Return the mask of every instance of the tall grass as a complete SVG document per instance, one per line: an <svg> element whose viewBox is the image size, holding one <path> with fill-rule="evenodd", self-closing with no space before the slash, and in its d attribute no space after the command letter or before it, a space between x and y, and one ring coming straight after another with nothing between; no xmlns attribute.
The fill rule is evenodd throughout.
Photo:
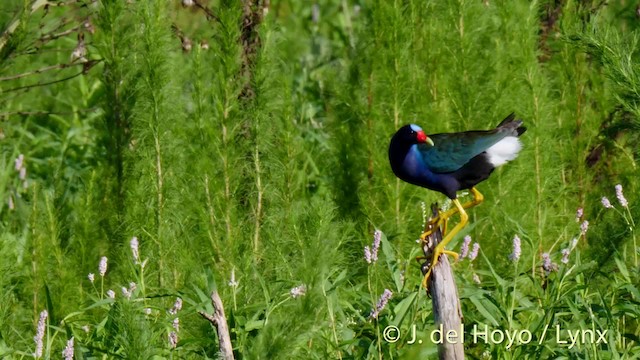
<svg viewBox="0 0 640 360"><path fill-rule="evenodd" d="M311 3L285 0L266 2L199 1L197 6L180 6L191 2L75 1L45 5L43 1L10 0L0 10L0 97L1 137L0 198L0 357L31 358L36 348L34 337L41 312L47 310L42 357L57 358L73 336L76 358L216 358L218 349L215 331L196 311L212 311L208 293L217 288L226 307L235 355L240 358L411 358L436 356L430 300L423 295L416 242L424 221L421 203L445 202L441 195L398 181L388 169L387 147L390 136L400 126L412 121L431 133L491 128L513 111L528 126L521 155L479 186L487 201L470 211L471 223L451 244L456 250L466 234L480 244L480 256L454 265L464 316L467 355L472 358L627 358L639 351L638 304L638 114L638 23L634 4L590 2L422 1L330 1ZM531 335L531 341L472 341L475 328ZM382 231L377 261L365 262L363 248L371 245L375 230ZM605 334L570 346L562 342L574 334ZM392 324L403 334L398 342L386 342L383 330ZM515 234L522 240L520 258L508 259ZM616 198L616 184L623 186L627 207ZM108 259L108 270L101 275L97 265L103 256ZM387 289L392 294L387 306L377 305ZM422 343L408 344L413 328ZM132 238L138 241L139 259L132 254ZM601 197L607 196L615 208L603 208ZM175 310L178 297L184 308Z"/></svg>

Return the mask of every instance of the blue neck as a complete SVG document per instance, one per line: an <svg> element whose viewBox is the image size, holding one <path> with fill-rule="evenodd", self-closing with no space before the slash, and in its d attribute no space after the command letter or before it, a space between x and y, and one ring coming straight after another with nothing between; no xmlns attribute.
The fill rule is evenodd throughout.
<svg viewBox="0 0 640 360"><path fill-rule="evenodd" d="M399 166L393 169L395 174L403 180L412 184L440 192L452 199L456 197L456 190L459 185L454 177L449 174L433 173L424 162L422 154L419 150L417 144L413 144L408 150L403 158L398 159Z"/></svg>

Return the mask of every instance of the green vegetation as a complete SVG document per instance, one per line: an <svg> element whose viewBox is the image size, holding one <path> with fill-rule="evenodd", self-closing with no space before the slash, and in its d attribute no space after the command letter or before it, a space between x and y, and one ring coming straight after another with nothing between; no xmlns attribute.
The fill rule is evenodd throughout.
<svg viewBox="0 0 640 360"><path fill-rule="evenodd" d="M491 128L512 111L528 126L521 155L479 186L487 201L470 212L470 224L453 243L458 250L466 234L481 245L479 257L454 264L464 317L468 359L622 359L640 353L639 193L640 131L640 19L635 5L627 1L368 1L329 0L317 3L291 0L254 1L200 0L185 8L177 1L4 0L0 13L0 204L0 358L32 358L37 350L34 339L42 312L42 358L60 358L67 341L73 337L76 358L217 358L217 332L197 311L213 311L208 296L216 287L224 303L236 358L290 359L435 358L437 349L430 339L434 326L430 302L420 284L417 240L424 220L421 203L443 202L444 196L400 182L390 171L386 154L389 138L403 123L416 122L429 133ZM486 326L491 330L532 334L531 341L473 341L473 330ZM378 260L368 265L363 255L377 228L383 232ZM403 337L396 344L383 341L382 334L388 324L398 326ZM386 288L394 294L375 320L369 316ZM520 260L508 259L515 234L522 239ZM557 342L590 331L596 335L572 346ZM621 183L628 206L618 203L614 186ZM407 345L413 325L422 344ZM106 273L101 276L97 264L108 257ZM139 241L138 258L132 253L132 238ZM601 197L607 196L614 208L604 208ZM178 297L183 301L182 310L174 309Z"/></svg>

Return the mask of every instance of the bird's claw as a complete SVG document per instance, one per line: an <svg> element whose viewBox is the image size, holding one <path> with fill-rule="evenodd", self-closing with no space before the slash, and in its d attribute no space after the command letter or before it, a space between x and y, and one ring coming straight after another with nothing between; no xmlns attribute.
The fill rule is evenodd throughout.
<svg viewBox="0 0 640 360"><path fill-rule="evenodd" d="M433 234L434 230L432 229L426 231L420 235L420 240L422 244L426 243L427 242L426 240L429 236Z"/></svg>
<svg viewBox="0 0 640 360"><path fill-rule="evenodd" d="M441 226L442 222L442 220L440 216L438 216L432 219L426 224L424 232L420 235L420 239L423 244L427 242L426 239L434 233Z"/></svg>
<svg viewBox="0 0 640 360"><path fill-rule="evenodd" d="M443 250L443 253L447 255L452 256L455 261L458 261L459 257L459 254L453 251L447 250Z"/></svg>
<svg viewBox="0 0 640 360"><path fill-rule="evenodd" d="M422 282L422 286L426 289L428 289L428 281L432 273L432 271L437 264L439 260L440 255L446 254L451 256L457 261L459 257L458 253L436 246L433 251L433 256L431 262Z"/></svg>
<svg viewBox="0 0 640 360"><path fill-rule="evenodd" d="M440 255L444 254L452 256L457 261L459 257L458 254L452 251L446 250L445 247L453 238L468 222L468 216L464 209L479 204L483 199L481 194L474 188L471 189L474 194L474 200L463 205L459 203L458 199L453 199L454 208L441 213L429 222L424 233L419 237L425 246L427 243L426 238L442 227L443 238L432 251L431 263L423 265L423 268L428 265L428 269L425 274L422 284L424 288L428 289L428 281L434 268L438 263ZM447 224L450 217L456 213L460 213L460 222L452 229L450 233L447 233Z"/></svg>

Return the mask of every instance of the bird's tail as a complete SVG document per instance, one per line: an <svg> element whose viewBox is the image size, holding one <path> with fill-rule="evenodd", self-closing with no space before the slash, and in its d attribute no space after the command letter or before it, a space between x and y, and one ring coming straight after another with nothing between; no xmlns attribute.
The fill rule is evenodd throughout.
<svg viewBox="0 0 640 360"><path fill-rule="evenodd" d="M496 128L509 132L509 136L515 136L519 137L521 135L525 132L527 128L522 125L523 121L515 118L515 113L512 113L506 117Z"/></svg>
<svg viewBox="0 0 640 360"><path fill-rule="evenodd" d="M499 141L486 150L489 162L495 167L499 166L507 162L515 159L522 148L522 145L519 140L518 137L526 131L526 127L522 126L523 121L515 118L515 114L513 112L497 126L497 132L504 134L504 137Z"/></svg>

